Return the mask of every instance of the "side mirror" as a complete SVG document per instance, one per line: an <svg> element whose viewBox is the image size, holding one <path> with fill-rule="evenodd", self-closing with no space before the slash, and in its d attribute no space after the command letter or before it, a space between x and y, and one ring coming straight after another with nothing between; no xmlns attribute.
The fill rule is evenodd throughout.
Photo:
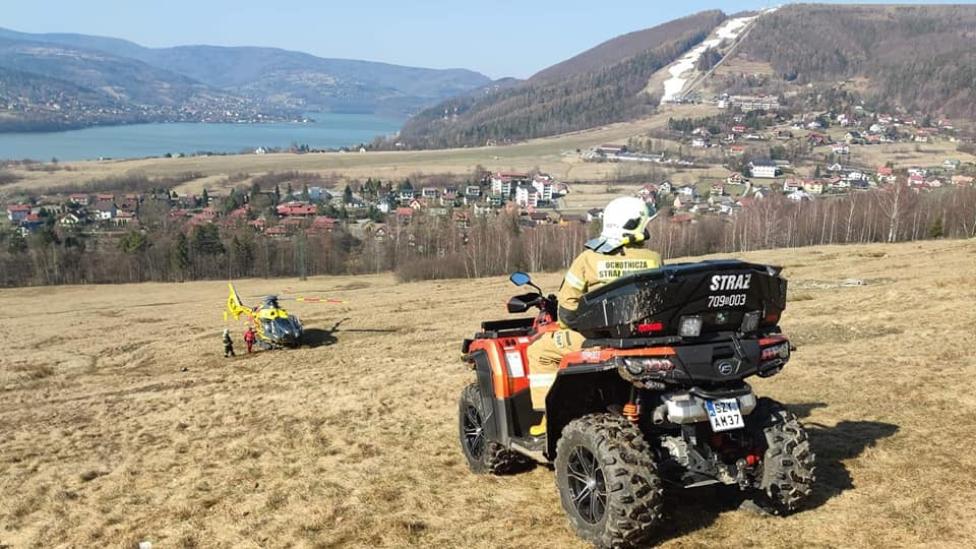
<svg viewBox="0 0 976 549"><path fill-rule="evenodd" d="M531 277L526 273L520 271L510 274L510 280L514 285L519 286L523 286L531 283Z"/></svg>

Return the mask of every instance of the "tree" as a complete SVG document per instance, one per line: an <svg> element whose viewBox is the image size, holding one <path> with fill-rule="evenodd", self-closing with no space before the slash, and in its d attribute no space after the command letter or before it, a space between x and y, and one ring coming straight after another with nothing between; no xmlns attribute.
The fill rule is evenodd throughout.
<svg viewBox="0 0 976 549"><path fill-rule="evenodd" d="M123 253L131 255L143 253L152 245L147 235L140 231L129 231L119 242L119 248Z"/></svg>
<svg viewBox="0 0 976 549"><path fill-rule="evenodd" d="M7 239L8 251L11 255L23 254L28 251L28 243L19 230L11 230Z"/></svg>
<svg viewBox="0 0 976 549"><path fill-rule="evenodd" d="M218 225L207 223L195 227L192 234L192 248L195 253L202 255L214 256L223 254L226 250L220 238Z"/></svg>
<svg viewBox="0 0 976 549"><path fill-rule="evenodd" d="M302 201L306 202L307 203L311 201L308 184L304 183L303 185L301 197Z"/></svg>
<svg viewBox="0 0 976 549"><path fill-rule="evenodd" d="M347 184L343 192L343 204L351 204L353 200L353 192L350 186Z"/></svg>
<svg viewBox="0 0 976 549"><path fill-rule="evenodd" d="M933 223L929 228L929 238L936 239L944 237L944 229L943 224L942 217L937 217Z"/></svg>
<svg viewBox="0 0 976 549"><path fill-rule="evenodd" d="M204 188L202 192L201 199L202 207L206 207L209 206L210 200L208 192L206 188Z"/></svg>
<svg viewBox="0 0 976 549"><path fill-rule="evenodd" d="M182 281L191 265L191 261L189 253L189 242L185 234L179 232L170 250L170 262L171 268L177 275L178 280Z"/></svg>

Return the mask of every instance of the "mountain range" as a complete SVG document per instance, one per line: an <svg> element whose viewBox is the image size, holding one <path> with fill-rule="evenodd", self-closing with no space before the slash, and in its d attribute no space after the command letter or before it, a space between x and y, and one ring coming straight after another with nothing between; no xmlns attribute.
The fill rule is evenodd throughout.
<svg viewBox="0 0 976 549"><path fill-rule="evenodd" d="M493 85L447 100L422 111L407 121L398 140L412 147L453 147L495 144L580 130L642 117L657 108L671 64L711 35L720 46L704 51L708 54L692 74L698 96L725 94L776 95L795 109L827 109L843 106L826 98L843 97L847 104L862 103L880 109L900 109L915 113L976 119L976 5L916 6L791 4L774 10L728 16L720 11L706 11L645 30L622 35L539 72L527 80ZM731 40L718 27L730 19L751 17L747 30ZM707 70L721 62L723 70Z"/></svg>
<svg viewBox="0 0 976 549"><path fill-rule="evenodd" d="M430 69L354 60L321 58L304 53L272 48L200 46L149 48L125 40L77 34L28 34L0 28L0 129L58 129L104 123L182 119L195 121L268 119L296 116L309 111L357 112L405 115L443 99L490 83L489 77L466 69Z"/></svg>

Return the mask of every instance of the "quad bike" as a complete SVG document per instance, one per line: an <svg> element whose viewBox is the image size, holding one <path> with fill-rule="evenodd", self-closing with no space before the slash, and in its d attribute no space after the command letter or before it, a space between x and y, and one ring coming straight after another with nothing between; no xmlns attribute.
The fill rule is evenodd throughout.
<svg viewBox="0 0 976 549"><path fill-rule="evenodd" d="M777 326L786 304L786 282L779 268L737 261L711 261L671 265L623 277L583 296L573 326L587 338L581 351L565 356L546 399L547 434L535 438L529 431L544 415L532 407L526 347L543 332L558 329L556 296L546 296L524 272L511 275L513 284L532 287L535 291L511 298L507 307L511 314L538 308L537 316L482 323L481 331L462 345L463 358L476 373L476 382L464 388L459 401L459 432L461 447L472 472L508 474L533 461L553 466L562 504L577 535L599 546L635 546L646 542L663 521L663 487L692 488L710 485L736 486L753 503L774 514L791 513L812 493L814 460L806 432L795 415L773 399L757 398L746 379L751 376L768 377L779 373L788 361L793 347Z"/></svg>

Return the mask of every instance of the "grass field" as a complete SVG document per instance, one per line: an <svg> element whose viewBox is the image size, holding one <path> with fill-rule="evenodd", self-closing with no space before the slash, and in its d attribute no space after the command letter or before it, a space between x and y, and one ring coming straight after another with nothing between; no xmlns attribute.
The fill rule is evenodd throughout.
<svg viewBox="0 0 976 549"><path fill-rule="evenodd" d="M398 284L389 275L238 282L242 295L317 295L345 300L341 304L286 303L304 318L313 344L301 349L222 359L220 336L225 286L220 282L14 289L1 291L6 313L0 323L6 346L0 364L0 547L131 547L145 539L160 547L581 547L562 515L551 472L542 466L513 477L478 477L468 473L456 441L456 396L473 377L457 359L460 340L475 331L480 320L506 316L501 304L514 291L503 278ZM659 540L664 547L971 547L976 545L976 517L972 512L976 458L968 449L976 433L976 399L972 391L976 362L976 240L768 251L746 254L747 259L785 264L792 295L783 326L800 348L782 375L752 383L759 392L785 402L804 419L819 461L817 485L811 507L789 518L765 518L721 505L708 490L668 495L668 522ZM558 285L558 274L539 275L545 289ZM852 277L864 285L844 285Z"/></svg>

